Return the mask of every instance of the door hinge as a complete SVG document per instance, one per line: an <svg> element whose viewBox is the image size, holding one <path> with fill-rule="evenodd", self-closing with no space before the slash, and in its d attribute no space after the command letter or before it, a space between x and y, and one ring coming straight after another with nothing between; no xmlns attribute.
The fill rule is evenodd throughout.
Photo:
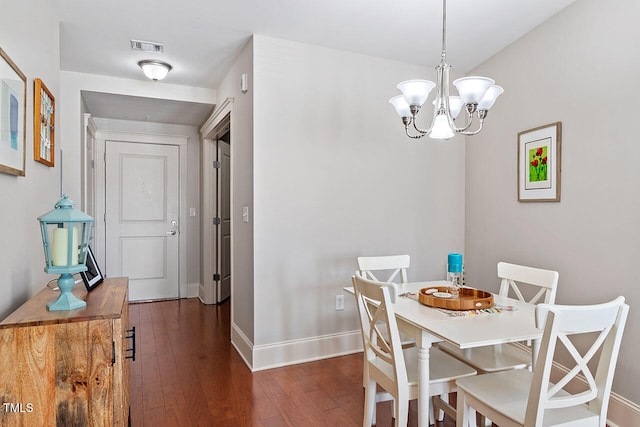
<svg viewBox="0 0 640 427"><path fill-rule="evenodd" d="M217 169L221 168L221 161L217 160L216 160L214 161L213 162L213 168Z"/></svg>
<svg viewBox="0 0 640 427"><path fill-rule="evenodd" d="M106 152L104 152L103 155L103 159L106 164Z"/></svg>
<svg viewBox="0 0 640 427"><path fill-rule="evenodd" d="M91 168L94 169L95 167L95 162L92 158L91 163Z"/></svg>
<svg viewBox="0 0 640 427"><path fill-rule="evenodd" d="M106 222L106 211L103 216L103 220L105 224Z"/></svg>
<svg viewBox="0 0 640 427"><path fill-rule="evenodd" d="M213 220L213 224L215 225L219 225L221 224L221 220L220 217L214 217Z"/></svg>
<svg viewBox="0 0 640 427"><path fill-rule="evenodd" d="M115 343L116 342L112 341L112 366L114 365L116 361L116 356Z"/></svg>
<svg viewBox="0 0 640 427"><path fill-rule="evenodd" d="M213 275L213 280L216 281L220 281L221 279L220 274L217 273Z"/></svg>

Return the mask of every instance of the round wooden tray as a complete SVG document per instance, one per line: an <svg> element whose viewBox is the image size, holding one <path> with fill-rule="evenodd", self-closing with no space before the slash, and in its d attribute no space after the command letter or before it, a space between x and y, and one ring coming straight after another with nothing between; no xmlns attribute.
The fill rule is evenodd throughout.
<svg viewBox="0 0 640 427"><path fill-rule="evenodd" d="M442 292L451 293L451 288L447 286L435 286L421 289L418 295L419 302L427 306L452 310L469 310L489 308L493 306L494 302L493 295L488 292L476 289L468 288L460 288L458 297L443 298L434 296L426 291L437 288L437 292Z"/></svg>

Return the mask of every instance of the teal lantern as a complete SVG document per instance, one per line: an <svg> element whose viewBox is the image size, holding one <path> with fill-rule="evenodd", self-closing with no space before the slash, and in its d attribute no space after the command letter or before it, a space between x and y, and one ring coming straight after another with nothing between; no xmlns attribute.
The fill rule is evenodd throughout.
<svg viewBox="0 0 640 427"><path fill-rule="evenodd" d="M55 204L55 209L39 217L42 235L46 263L44 272L55 274L60 274L57 283L61 293L57 301L46 304L49 311L63 310L70 310L85 307L87 303L73 295L72 290L75 283L73 275L87 270L86 261L88 244L94 219L90 216L73 208L74 202L69 199L66 194Z"/></svg>

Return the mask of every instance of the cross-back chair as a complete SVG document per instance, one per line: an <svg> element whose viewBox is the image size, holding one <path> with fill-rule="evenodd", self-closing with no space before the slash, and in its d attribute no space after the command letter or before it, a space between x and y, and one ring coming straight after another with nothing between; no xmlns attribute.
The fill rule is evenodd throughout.
<svg viewBox="0 0 640 427"><path fill-rule="evenodd" d="M501 262L497 266L498 276L501 280L499 295L513 297L525 302L535 304L542 302L549 304L554 303L559 275L556 271L542 269ZM471 365L481 373L502 371L502 370L527 368L531 366L532 358L530 350L511 344L503 344L462 350L448 343L438 343L439 348ZM523 292L525 288L535 295L530 298L526 298Z"/></svg>
<svg viewBox="0 0 640 427"><path fill-rule="evenodd" d="M368 367L365 374L365 407L363 421L363 426L370 427L375 419L375 407L377 401L393 399L394 403L395 426L407 426L409 400L418 398L418 351L416 347L404 349L402 347L389 288L378 282L355 275L352 278L356 298L365 355L365 363ZM430 371L429 391L431 397L455 392L455 380L466 376L475 375L477 371L432 346L430 353L430 365L435 366ZM443 399L435 397L433 405L455 419L455 410ZM377 384L386 392L377 394ZM430 402L420 402L421 406ZM433 420L433 411L429 415Z"/></svg>
<svg viewBox="0 0 640 427"><path fill-rule="evenodd" d="M468 427L475 410L485 415L500 427L540 427L560 426L605 427L608 405L614 373L629 307L624 301L624 297L619 297L614 300L603 304L576 306L540 304L536 307L536 326L544 330L538 360L533 371L521 369L492 373L458 380L457 427ZM551 380L554 355L559 347L564 347L571 357L571 364L562 378L554 384ZM598 353L599 357L594 371L589 364ZM579 345L575 345L573 340L579 335Z"/></svg>
<svg viewBox="0 0 640 427"><path fill-rule="evenodd" d="M393 281L399 276L399 283L407 283L408 279L407 270L410 266L410 255L389 255L387 256L362 256L357 258L358 266L358 274L363 277L379 283L383 286L389 286L391 301L395 303L399 293L398 284ZM407 348L416 345L416 341L401 334L402 343L403 347ZM363 387L366 387L365 379L367 375L366 358L363 368ZM377 275L384 280L378 279Z"/></svg>
<svg viewBox="0 0 640 427"><path fill-rule="evenodd" d="M410 255L391 255L389 256L362 256L357 258L359 271L363 277L375 281L388 283L393 291L392 298L392 302L395 302L398 292L398 287L396 283L396 278L400 274L399 283L408 283L407 270L410 266Z"/></svg>

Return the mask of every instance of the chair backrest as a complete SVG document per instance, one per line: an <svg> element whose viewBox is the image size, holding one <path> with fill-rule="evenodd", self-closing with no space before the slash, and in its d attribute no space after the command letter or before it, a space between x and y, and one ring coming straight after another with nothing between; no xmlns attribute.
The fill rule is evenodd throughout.
<svg viewBox="0 0 640 427"><path fill-rule="evenodd" d="M534 304L541 302L548 304L552 304L555 302L557 286L559 276L558 272L502 262L497 263L498 277L502 279L499 294L503 296L508 296L511 289L520 301L528 302ZM520 288L520 284L523 284L540 287L538 291L533 297L528 300L525 298Z"/></svg>
<svg viewBox="0 0 640 427"><path fill-rule="evenodd" d="M376 281L387 282L393 282L397 275L400 274L400 283L407 283L407 270L410 265L410 255L395 255L391 256L357 257L359 270L365 278ZM374 271L380 273L389 273L386 279L378 279L373 273Z"/></svg>
<svg viewBox="0 0 640 427"><path fill-rule="evenodd" d="M536 326L544 331L537 363L534 371L525 419L525 426L542 426L546 409L564 408L586 404L595 417L599 417L598 423L592 425L605 426L608 405L616 362L629 307L624 301L624 297L619 297L612 301L598 305L574 306L539 304L536 308ZM568 372L561 380L550 386L550 378L554 354L560 343L567 349L573 360ZM571 392L563 388L579 374L586 380L586 390ZM600 352L599 360L595 372L589 368L588 362ZM580 334L580 351L570 339ZM592 344L588 349L584 350L587 337Z"/></svg>
<svg viewBox="0 0 640 427"><path fill-rule="evenodd" d="M395 389L396 394L408 385L408 381L401 341L390 296L390 290L385 284L364 278L358 275L352 276L360 322L364 349L370 375L388 391Z"/></svg>

